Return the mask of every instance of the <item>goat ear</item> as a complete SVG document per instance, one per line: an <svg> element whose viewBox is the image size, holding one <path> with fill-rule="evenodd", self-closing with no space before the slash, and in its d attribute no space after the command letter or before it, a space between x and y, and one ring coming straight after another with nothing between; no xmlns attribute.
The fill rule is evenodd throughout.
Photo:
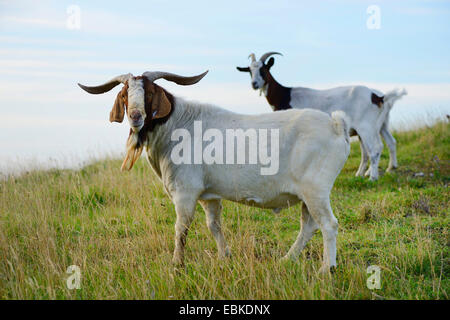
<svg viewBox="0 0 450 320"><path fill-rule="evenodd" d="M241 72L250 72L250 68L248 67L236 67L237 70Z"/></svg>
<svg viewBox="0 0 450 320"><path fill-rule="evenodd" d="M267 63L266 66L267 64L268 69L269 69L274 65L274 61L275 61L273 57L271 57Z"/></svg>
<svg viewBox="0 0 450 320"><path fill-rule="evenodd" d="M156 119L166 117L171 112L172 106L164 91L161 87L156 87L156 91L153 96L151 105L152 115L151 114L152 119Z"/></svg>
<svg viewBox="0 0 450 320"><path fill-rule="evenodd" d="M124 109L124 99L122 95L123 91L123 90L118 93L116 98L112 109L110 113L110 122L117 122L121 123L123 121L124 117L125 110Z"/></svg>

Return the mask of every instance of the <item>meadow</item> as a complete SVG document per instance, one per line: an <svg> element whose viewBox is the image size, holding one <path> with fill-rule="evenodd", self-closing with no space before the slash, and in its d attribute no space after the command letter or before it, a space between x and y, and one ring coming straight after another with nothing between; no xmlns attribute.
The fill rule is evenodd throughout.
<svg viewBox="0 0 450 320"><path fill-rule="evenodd" d="M318 231L296 262L281 263L277 260L287 252L299 232L301 206L292 207L275 214L269 210L253 208L224 201L223 228L233 256L224 260L218 260L215 241L206 226L204 213L199 205L187 240L185 269L174 269L171 263L173 249L175 213L173 204L164 192L161 184L143 158L130 172L120 172L121 159L111 159L95 162L79 170L35 170L0 182L0 299L448 299L450 291L449 223L450 143L450 123L442 122L432 126L408 132L394 133L398 143L399 168L393 173L383 173L378 182L354 176L360 161L359 144L352 143L350 156L335 184L331 197L332 207L339 222L338 247L338 267L332 275L321 275L317 272L321 264L322 234ZM80 289L68 289L66 269L71 265L78 265L81 271ZM367 266L380 266L381 288L370 290L367 286ZM388 163L388 153L385 147L379 167L384 170Z"/></svg>

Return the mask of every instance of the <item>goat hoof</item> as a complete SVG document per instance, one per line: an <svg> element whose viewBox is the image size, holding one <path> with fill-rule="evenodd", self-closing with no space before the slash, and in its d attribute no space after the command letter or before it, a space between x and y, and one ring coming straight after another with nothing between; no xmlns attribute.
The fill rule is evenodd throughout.
<svg viewBox="0 0 450 320"><path fill-rule="evenodd" d="M391 166L393 167L388 167L386 171L388 173L393 172L396 168L397 170L397 166Z"/></svg>
<svg viewBox="0 0 450 320"><path fill-rule="evenodd" d="M324 265L319 269L319 273L322 274L334 274L336 271L336 266L328 266Z"/></svg>
<svg viewBox="0 0 450 320"><path fill-rule="evenodd" d="M286 255L282 257L279 261L279 262L283 264L286 263L294 261L294 258L292 256Z"/></svg>
<svg viewBox="0 0 450 320"><path fill-rule="evenodd" d="M172 260L172 264L174 267L175 268L184 268L184 260L180 258L176 257L175 256Z"/></svg>
<svg viewBox="0 0 450 320"><path fill-rule="evenodd" d="M276 214L280 213L282 209L283 208L276 208L271 210L274 212L272 213Z"/></svg>
<svg viewBox="0 0 450 320"><path fill-rule="evenodd" d="M223 253L219 253L219 259L222 260L227 259L232 257L232 255L230 249L227 247Z"/></svg>

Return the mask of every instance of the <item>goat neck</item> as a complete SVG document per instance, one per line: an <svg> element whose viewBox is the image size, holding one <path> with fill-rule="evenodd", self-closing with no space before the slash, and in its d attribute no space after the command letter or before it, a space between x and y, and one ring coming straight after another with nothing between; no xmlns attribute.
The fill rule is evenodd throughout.
<svg viewBox="0 0 450 320"><path fill-rule="evenodd" d="M291 98L291 92L292 88L283 86L274 79L270 72L271 71L266 71L266 76L265 93L267 101L272 106L274 111L284 110L293 108L290 104Z"/></svg>

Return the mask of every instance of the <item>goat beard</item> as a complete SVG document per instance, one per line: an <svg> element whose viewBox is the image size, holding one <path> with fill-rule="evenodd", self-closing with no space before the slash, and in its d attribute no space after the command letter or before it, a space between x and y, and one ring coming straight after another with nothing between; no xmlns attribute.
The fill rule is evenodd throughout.
<svg viewBox="0 0 450 320"><path fill-rule="evenodd" d="M259 95L260 97L262 94L266 95L267 89L267 83L263 85L259 90L260 90Z"/></svg>
<svg viewBox="0 0 450 320"><path fill-rule="evenodd" d="M128 170L129 172L141 155L144 147L144 144L140 141L139 136L139 134L134 132L130 132L130 134L128 138L126 147L127 147L126 155L121 167L121 171Z"/></svg>

